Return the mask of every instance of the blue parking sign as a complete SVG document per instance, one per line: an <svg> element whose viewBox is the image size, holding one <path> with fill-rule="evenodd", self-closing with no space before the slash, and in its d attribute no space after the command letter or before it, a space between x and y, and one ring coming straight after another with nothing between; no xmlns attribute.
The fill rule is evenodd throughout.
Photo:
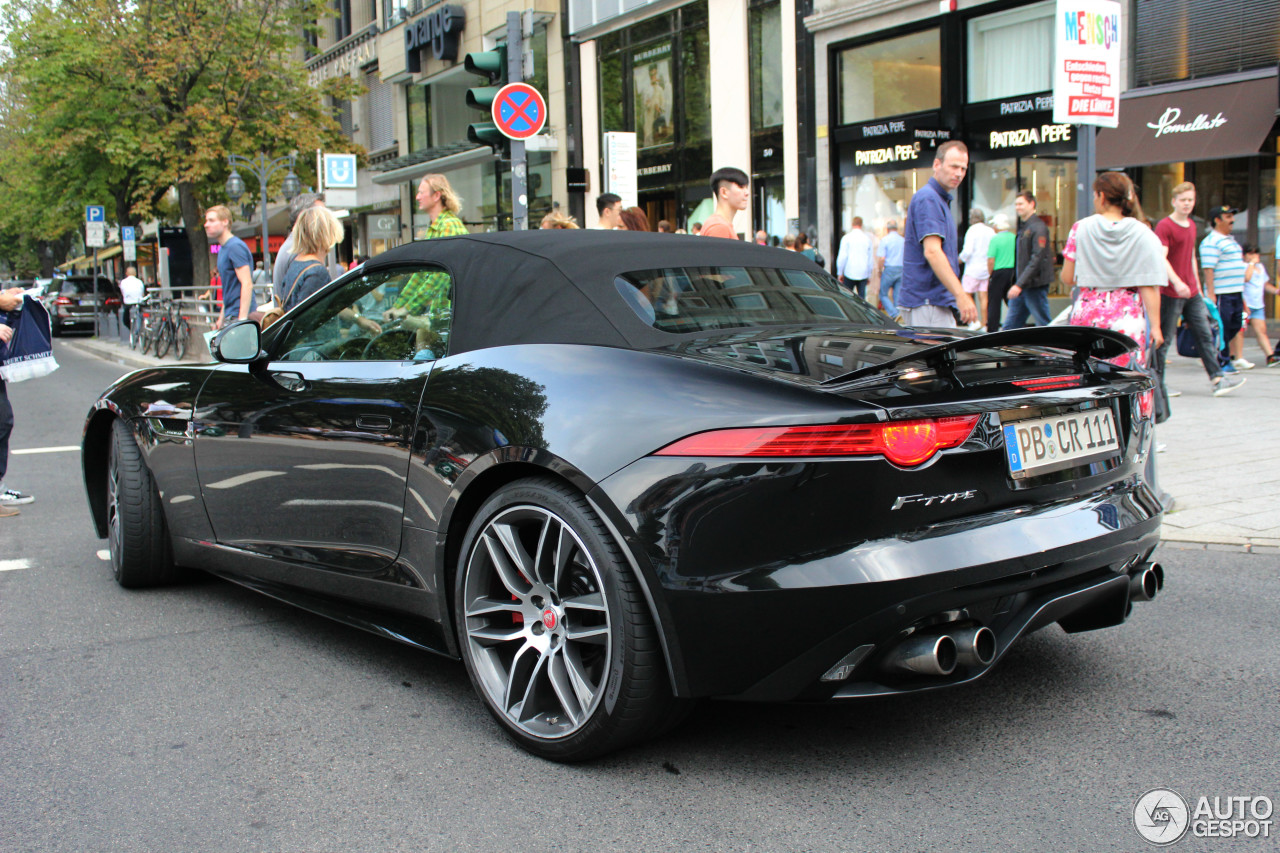
<svg viewBox="0 0 1280 853"><path fill-rule="evenodd" d="M122 226L120 230L120 239L123 241L135 241L135 228L128 226Z"/></svg>
<svg viewBox="0 0 1280 853"><path fill-rule="evenodd" d="M105 222L105 210L104 206L98 205L86 205L85 222Z"/></svg>

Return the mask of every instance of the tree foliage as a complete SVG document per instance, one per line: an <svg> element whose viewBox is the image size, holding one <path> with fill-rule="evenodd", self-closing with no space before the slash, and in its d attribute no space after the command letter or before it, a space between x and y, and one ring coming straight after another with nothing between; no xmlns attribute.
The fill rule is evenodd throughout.
<svg viewBox="0 0 1280 853"><path fill-rule="evenodd" d="M329 96L347 101L359 92L351 78L337 76L311 87L303 61L304 32L332 11L323 0L21 0L6 8L6 54L0 67L4 126L0 130L0 234L28 234L32 240L53 240L80 226L85 204L104 203L118 224L132 224L155 216L166 193L175 188L199 283L208 279L208 245L202 227L201 208L224 202L227 154L308 152L340 143L338 126L327 106ZM310 157L302 156L299 164L305 183Z"/></svg>

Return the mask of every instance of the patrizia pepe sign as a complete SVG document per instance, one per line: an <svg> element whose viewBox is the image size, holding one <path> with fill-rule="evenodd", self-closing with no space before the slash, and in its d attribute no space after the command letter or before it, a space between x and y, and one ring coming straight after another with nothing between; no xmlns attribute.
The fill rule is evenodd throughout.
<svg viewBox="0 0 1280 853"><path fill-rule="evenodd" d="M1192 133L1215 130L1227 124L1228 120L1219 111L1213 119L1202 113L1198 114L1195 119L1188 122L1180 122L1181 116L1181 109L1177 107L1168 107L1154 123L1149 122L1145 125L1154 131L1154 137L1158 138L1167 134L1176 133Z"/></svg>

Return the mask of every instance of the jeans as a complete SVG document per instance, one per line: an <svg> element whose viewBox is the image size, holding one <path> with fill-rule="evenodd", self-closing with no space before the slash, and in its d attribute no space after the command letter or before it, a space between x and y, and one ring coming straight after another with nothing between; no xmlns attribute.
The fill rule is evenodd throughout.
<svg viewBox="0 0 1280 853"><path fill-rule="evenodd" d="M1197 295L1186 299L1162 296L1161 302L1160 323L1165 342L1156 352L1155 366L1159 380L1163 387L1167 354L1169 347L1176 344L1177 320L1180 316L1191 330L1195 338L1200 359L1209 378L1213 381L1222 375L1216 351L1216 344L1203 298Z"/></svg>
<svg viewBox="0 0 1280 853"><path fill-rule="evenodd" d="M1003 305L1007 299L1007 291L1012 286L1014 279L1014 268L997 269L992 272L989 280L986 324L988 332L1000 331L1001 326L1000 322Z"/></svg>
<svg viewBox="0 0 1280 853"><path fill-rule="evenodd" d="M0 484L2 484L6 473L9 450L9 440L14 422L12 407L7 397L6 387L4 381L0 379Z"/></svg>
<svg viewBox="0 0 1280 853"><path fill-rule="evenodd" d="M1243 293L1238 293L1217 294L1216 299L1222 322L1223 347L1219 359L1220 364L1225 365L1232 363L1229 348L1231 341L1242 332L1244 304Z"/></svg>
<svg viewBox="0 0 1280 853"><path fill-rule="evenodd" d="M865 299L867 286L869 279L850 279L846 278L844 283L846 287L855 292L861 298Z"/></svg>
<svg viewBox="0 0 1280 853"><path fill-rule="evenodd" d="M898 310L893 300L893 296L902 279L902 267L894 266L895 267L886 266L883 270L881 276L880 299L885 313L891 318L897 316Z"/></svg>
<svg viewBox="0 0 1280 853"><path fill-rule="evenodd" d="M1048 326L1052 318L1049 313L1048 288L1031 288L1023 290L1017 297L1010 299L1008 312L1003 328L1007 330L1021 328L1026 325L1029 312L1039 326Z"/></svg>

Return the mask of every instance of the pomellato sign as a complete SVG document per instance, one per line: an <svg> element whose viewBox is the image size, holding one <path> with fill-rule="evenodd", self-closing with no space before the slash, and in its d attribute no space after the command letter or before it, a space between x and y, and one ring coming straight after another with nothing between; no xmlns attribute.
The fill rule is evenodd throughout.
<svg viewBox="0 0 1280 853"><path fill-rule="evenodd" d="M1147 122L1146 126L1155 131L1153 137L1157 138L1172 133L1194 133L1214 130L1227 124L1229 120L1219 111L1211 120L1206 113L1199 113L1194 120L1180 124L1181 109L1177 107L1168 107L1155 122Z"/></svg>

